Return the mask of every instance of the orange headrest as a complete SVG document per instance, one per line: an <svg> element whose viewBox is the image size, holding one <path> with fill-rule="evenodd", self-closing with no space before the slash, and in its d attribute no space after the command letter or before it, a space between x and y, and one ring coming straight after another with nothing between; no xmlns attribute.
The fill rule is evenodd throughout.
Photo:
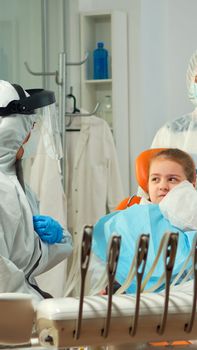
<svg viewBox="0 0 197 350"><path fill-rule="evenodd" d="M145 192L148 192L148 183L149 167L150 161L153 156L157 153L167 148L152 148L154 149L149 149L142 152L136 159L136 178L139 185Z"/></svg>

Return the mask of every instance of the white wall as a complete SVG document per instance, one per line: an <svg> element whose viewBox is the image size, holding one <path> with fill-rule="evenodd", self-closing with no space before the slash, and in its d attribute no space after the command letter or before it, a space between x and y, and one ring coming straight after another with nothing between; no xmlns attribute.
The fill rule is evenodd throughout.
<svg viewBox="0 0 197 350"><path fill-rule="evenodd" d="M36 0L33 2L28 2L25 0L20 0L20 3L16 0L0 0L0 9L1 7L0 16L0 78L16 82L27 88L39 86L42 81L39 77L35 77L29 74L25 68L24 61L28 62L32 69L39 70L42 68L40 64L42 60L41 31L41 13L40 0Z"/></svg>
<svg viewBox="0 0 197 350"><path fill-rule="evenodd" d="M64 25L63 0L45 0L46 7L45 11L46 19L45 18L46 26L46 32L45 30L46 36L45 38L46 42L46 48L45 52L46 56L45 58L46 72L52 72L59 71L60 67L59 66L59 54L65 51L65 40ZM56 96L56 100L58 101L58 90L59 86L57 84L54 76L48 76L46 80L46 88L48 88L55 92Z"/></svg>
<svg viewBox="0 0 197 350"><path fill-rule="evenodd" d="M187 98L185 75L189 58L196 49L197 44L196 40L197 30L196 16L197 10L197 0L191 0L189 1L183 0L101 0L79 0L79 11L90 11L104 9L119 9L128 12L128 32L129 58L129 97L130 103L129 107L130 123L131 173L132 191L134 192L136 187L134 169L134 161L136 156L143 150L149 147L156 132L165 122L188 112L193 109Z"/></svg>
<svg viewBox="0 0 197 350"><path fill-rule="evenodd" d="M80 18L79 13L78 0L65 0L65 9L66 7L65 20L66 31L65 35L67 60L69 62L80 62L84 57L80 57ZM81 74L80 70L80 66L67 66L67 94L70 90L71 85L74 89L73 93L76 97L77 101L77 105L80 106L80 78Z"/></svg>
<svg viewBox="0 0 197 350"><path fill-rule="evenodd" d="M58 87L53 76L48 76L44 79L43 76L31 75L26 69L24 63L26 60L32 72L41 72L45 69L46 72L54 72L58 70L59 66L59 53L64 51L65 40L64 39L64 25L63 0L35 0L31 1L21 0L0 0L1 11L0 12L0 78L16 82L27 88L36 87L42 87L45 80L46 87L55 91L57 96ZM45 5L46 15L42 16L42 6L45 2ZM46 47L42 46L46 40ZM69 2L65 0L65 5ZM44 29L46 29L44 36Z"/></svg>

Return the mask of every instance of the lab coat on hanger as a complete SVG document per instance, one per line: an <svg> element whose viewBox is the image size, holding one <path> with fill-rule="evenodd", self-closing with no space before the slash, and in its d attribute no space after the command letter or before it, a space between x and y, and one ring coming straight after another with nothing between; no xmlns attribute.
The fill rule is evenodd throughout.
<svg viewBox="0 0 197 350"><path fill-rule="evenodd" d="M68 230L73 234L74 248L74 252L72 258L72 264L69 276L65 288L67 294L72 288L72 284L79 277L78 268L79 251L81 245L82 233L84 225L89 224L94 225L100 217L114 210L117 205L124 197L123 189L117 155L113 138L109 125L102 119L95 116L85 117L81 117L76 114L70 118L72 118L69 128L74 129L80 129L80 131L66 132L66 147L65 151L66 157L66 191L68 203L68 214L67 218L68 222Z"/></svg>
<svg viewBox="0 0 197 350"><path fill-rule="evenodd" d="M115 146L111 131L107 123L100 118L94 116L90 117L80 117L74 116L70 128L75 129L80 128L80 132L66 132L66 148L65 153L67 153L66 172L66 176L67 182L66 187L66 191L68 203L68 228L72 230L76 236L84 224L94 224L98 218L107 212L113 211L119 202L124 196Z"/></svg>

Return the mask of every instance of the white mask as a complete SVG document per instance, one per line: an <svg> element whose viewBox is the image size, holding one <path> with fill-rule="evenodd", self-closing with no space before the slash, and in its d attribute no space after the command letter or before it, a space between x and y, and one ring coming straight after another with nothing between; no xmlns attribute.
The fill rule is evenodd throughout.
<svg viewBox="0 0 197 350"><path fill-rule="evenodd" d="M197 106L197 84L195 81L197 74L197 50L196 50L191 57L189 61L189 62L186 74L186 80L188 92L188 96L190 101L196 106Z"/></svg>
<svg viewBox="0 0 197 350"><path fill-rule="evenodd" d="M190 86L188 89L188 96L190 101L196 106L197 106L197 83L193 82L192 83L191 81Z"/></svg>

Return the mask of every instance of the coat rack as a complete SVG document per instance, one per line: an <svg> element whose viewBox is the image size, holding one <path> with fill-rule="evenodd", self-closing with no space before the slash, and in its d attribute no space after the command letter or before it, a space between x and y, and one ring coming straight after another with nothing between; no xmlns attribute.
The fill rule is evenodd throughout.
<svg viewBox="0 0 197 350"><path fill-rule="evenodd" d="M63 150L65 150L66 139L65 126L66 128L65 121L65 116L70 114L65 111L66 101L66 89L67 75L67 71L66 66L79 66L83 64L87 61L88 57L88 52L84 59L78 62L68 62L66 58L66 53L64 52L59 53L59 57L58 70L51 72L36 72L31 70L27 62L24 62L25 67L30 74L37 76L55 76L55 81L59 88L58 89L58 121L60 129ZM65 160L65 156L61 160L62 182L64 190L66 183ZM96 113L100 104L98 102L93 111L89 113L83 113L77 114L80 116L90 116Z"/></svg>

